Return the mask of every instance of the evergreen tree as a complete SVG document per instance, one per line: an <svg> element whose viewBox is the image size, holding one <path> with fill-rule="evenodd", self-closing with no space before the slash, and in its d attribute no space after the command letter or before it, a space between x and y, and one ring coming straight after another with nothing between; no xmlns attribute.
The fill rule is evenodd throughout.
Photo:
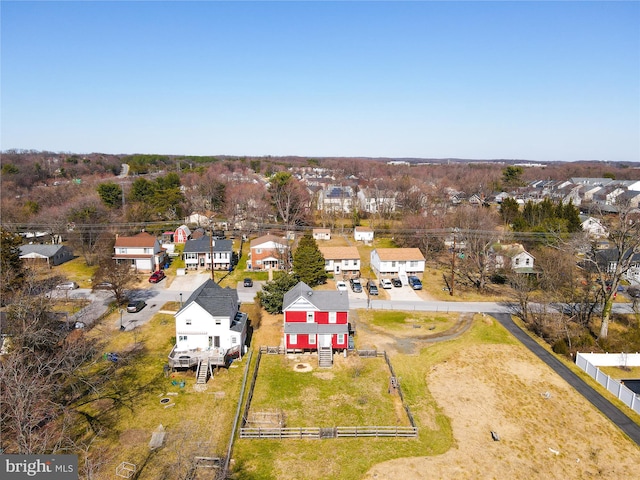
<svg viewBox="0 0 640 480"><path fill-rule="evenodd" d="M327 274L325 270L325 260L320 251L315 240L310 233L306 233L301 239L293 257L293 269L299 280L312 287L324 283L327 278Z"/></svg>
<svg viewBox="0 0 640 480"><path fill-rule="evenodd" d="M122 204L122 196L123 192L121 187L117 184L113 182L106 182L98 185L97 190L100 197L102 201L107 207L112 208L116 208Z"/></svg>
<svg viewBox="0 0 640 480"><path fill-rule="evenodd" d="M1 250L0 255L0 287L3 304L7 296L10 292L14 293L21 288L24 281L25 274L23 264L19 257L20 253L21 238L17 235L2 229L0 243Z"/></svg>
<svg viewBox="0 0 640 480"><path fill-rule="evenodd" d="M285 293L292 289L299 281L296 275L292 275L285 273L281 273L272 280L268 282L263 286L262 290L258 292L257 296L261 305L268 313L275 314L282 313L284 297Z"/></svg>

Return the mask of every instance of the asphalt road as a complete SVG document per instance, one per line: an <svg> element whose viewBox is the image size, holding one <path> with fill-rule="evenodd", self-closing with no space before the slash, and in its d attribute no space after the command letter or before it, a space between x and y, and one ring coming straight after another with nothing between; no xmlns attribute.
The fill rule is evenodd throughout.
<svg viewBox="0 0 640 480"><path fill-rule="evenodd" d="M586 383L556 358L538 344L513 322L509 314L505 313L494 313L486 312L494 317L513 335L543 361L548 365L562 378L566 381L577 391L581 394L616 425L638 445L640 446L640 426L635 423L619 409Z"/></svg>

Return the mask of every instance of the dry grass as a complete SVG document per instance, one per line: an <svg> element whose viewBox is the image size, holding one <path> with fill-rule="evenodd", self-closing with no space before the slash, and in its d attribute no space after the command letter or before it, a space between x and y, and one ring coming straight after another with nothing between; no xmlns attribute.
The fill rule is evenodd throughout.
<svg viewBox="0 0 640 480"><path fill-rule="evenodd" d="M615 379L640 379L640 367L598 367L604 373Z"/></svg>
<svg viewBox="0 0 640 480"><path fill-rule="evenodd" d="M100 425L101 429L92 449L106 459L97 478L110 478L120 461L135 463L142 470L137 479L182 478L194 455L209 456L222 456L226 448L235 412L243 370L240 363L234 362L229 370L222 369L215 374L203 391L195 387L194 372L176 372L166 379L162 373L175 333L175 324L172 315L158 314L147 324L132 331L122 332L113 327L115 318L108 318L88 333L106 340L103 351L118 352L123 360L112 380L114 392L128 401L118 403L106 398L93 400L81 409L94 418L94 425ZM164 448L151 452L148 445L153 432L161 423L167 431ZM169 398L172 406L167 408L159 402L161 398ZM182 380L186 383L184 388L171 384Z"/></svg>

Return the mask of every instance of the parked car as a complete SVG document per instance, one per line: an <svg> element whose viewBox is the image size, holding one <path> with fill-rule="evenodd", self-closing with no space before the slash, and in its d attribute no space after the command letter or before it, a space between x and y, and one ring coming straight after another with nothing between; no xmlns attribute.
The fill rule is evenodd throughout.
<svg viewBox="0 0 640 480"><path fill-rule="evenodd" d="M67 281L59 284L55 286L56 289L61 290L73 290L79 288L79 286L76 282L72 281Z"/></svg>
<svg viewBox="0 0 640 480"><path fill-rule="evenodd" d="M368 288L369 295L376 296L378 295L378 289L374 282L373 281L369 281L367 286Z"/></svg>
<svg viewBox="0 0 640 480"><path fill-rule="evenodd" d="M409 276L408 278L408 282L412 289L417 290L421 290L422 288L422 284L419 278L415 276Z"/></svg>
<svg viewBox="0 0 640 480"><path fill-rule="evenodd" d="M395 287L402 287L402 282L400 279L400 278L395 277L391 279L392 285Z"/></svg>
<svg viewBox="0 0 640 480"><path fill-rule="evenodd" d="M243 282L243 286L246 287L252 287L253 285L253 280L250 278L245 278Z"/></svg>
<svg viewBox="0 0 640 480"><path fill-rule="evenodd" d="M113 288L113 284L109 282L100 282L96 284L93 287L94 290L109 290Z"/></svg>
<svg viewBox="0 0 640 480"><path fill-rule="evenodd" d="M359 279L350 279L350 285L353 292L358 293L362 292L362 285Z"/></svg>
<svg viewBox="0 0 640 480"><path fill-rule="evenodd" d="M152 283L157 283L164 279L166 275L165 275L164 271L160 270L158 270L151 274L149 278L149 282Z"/></svg>
<svg viewBox="0 0 640 480"><path fill-rule="evenodd" d="M381 279L379 283L380 287L384 289L389 289L393 288L393 284L392 284L391 280L387 279Z"/></svg>
<svg viewBox="0 0 640 480"><path fill-rule="evenodd" d="M339 291L347 291L347 286L346 282L342 281L337 281L336 284L336 289Z"/></svg>
<svg viewBox="0 0 640 480"><path fill-rule="evenodd" d="M628 295L634 298L640 298L640 288L634 287L629 287L627 290Z"/></svg>
<svg viewBox="0 0 640 480"><path fill-rule="evenodd" d="M141 310L146 306L146 302L142 300L137 300L139 301L132 301L128 303L127 308L127 312L131 313L135 313L140 311Z"/></svg>

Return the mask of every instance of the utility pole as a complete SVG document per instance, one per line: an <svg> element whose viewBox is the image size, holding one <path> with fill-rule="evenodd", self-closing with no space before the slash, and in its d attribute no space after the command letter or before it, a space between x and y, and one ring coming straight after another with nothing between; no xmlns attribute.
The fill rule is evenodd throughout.
<svg viewBox="0 0 640 480"><path fill-rule="evenodd" d="M210 229L210 249L211 269L211 278L215 283L214 268L214 261L213 254L214 256L213 249L213 226L211 226Z"/></svg>

